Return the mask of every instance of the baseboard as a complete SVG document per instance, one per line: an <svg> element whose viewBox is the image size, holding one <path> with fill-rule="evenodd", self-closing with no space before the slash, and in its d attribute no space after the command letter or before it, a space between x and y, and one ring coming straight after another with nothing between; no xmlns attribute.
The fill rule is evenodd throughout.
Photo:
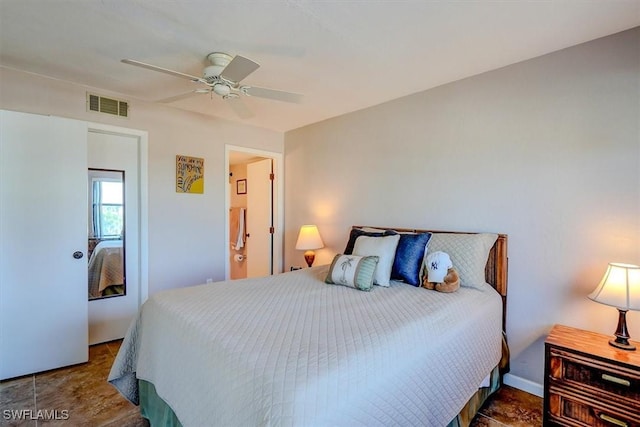
<svg viewBox="0 0 640 427"><path fill-rule="evenodd" d="M503 380L504 384L508 385L539 397L543 397L543 387L541 384L525 379L521 377L510 374L505 374Z"/></svg>

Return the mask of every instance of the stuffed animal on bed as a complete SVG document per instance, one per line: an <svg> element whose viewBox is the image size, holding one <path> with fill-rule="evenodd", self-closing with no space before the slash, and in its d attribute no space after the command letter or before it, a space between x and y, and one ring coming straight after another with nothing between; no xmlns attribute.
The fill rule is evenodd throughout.
<svg viewBox="0 0 640 427"><path fill-rule="evenodd" d="M426 259L426 273L423 278L423 287L441 292L448 293L457 291L460 286L460 281L458 273L453 266L449 255L444 252L438 251L428 255Z"/></svg>

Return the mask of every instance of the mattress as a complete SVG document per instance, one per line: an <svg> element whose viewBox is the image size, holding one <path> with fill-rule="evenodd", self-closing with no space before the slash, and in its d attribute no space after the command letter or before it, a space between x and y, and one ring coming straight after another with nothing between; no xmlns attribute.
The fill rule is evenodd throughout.
<svg viewBox="0 0 640 427"><path fill-rule="evenodd" d="M138 404L137 378L153 383L157 393L173 410L184 426L208 425L214 420L217 425L435 425L445 425L457 415L501 357L502 298L488 285L482 289L462 288L455 293L445 294L397 283L388 288L375 287L371 293L324 283L328 266L321 266L264 278L222 282L167 291L152 296L142 307L127 333L108 379L129 400Z"/></svg>

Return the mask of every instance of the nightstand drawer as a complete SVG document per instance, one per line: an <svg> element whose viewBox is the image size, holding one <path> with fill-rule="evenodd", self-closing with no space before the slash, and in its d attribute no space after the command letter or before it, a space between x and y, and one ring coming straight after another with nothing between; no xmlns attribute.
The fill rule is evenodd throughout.
<svg viewBox="0 0 640 427"><path fill-rule="evenodd" d="M640 427L640 414L627 411L620 409L614 409L595 400L586 400L581 397L574 396L564 390L551 388L549 392L548 424L554 425L609 427L613 426L636 427Z"/></svg>
<svg viewBox="0 0 640 427"><path fill-rule="evenodd" d="M610 401L633 408L640 413L640 372L623 369L617 366L591 358L583 357L577 354L565 352L557 349L550 350L549 374L552 379L557 380L557 384L564 383L569 387L573 387L580 391L600 395Z"/></svg>

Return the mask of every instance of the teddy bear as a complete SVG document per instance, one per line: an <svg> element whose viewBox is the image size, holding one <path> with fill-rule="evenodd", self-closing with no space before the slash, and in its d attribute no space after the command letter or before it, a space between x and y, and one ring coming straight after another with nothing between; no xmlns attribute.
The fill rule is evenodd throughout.
<svg viewBox="0 0 640 427"><path fill-rule="evenodd" d="M422 287L446 293L456 292L460 286L459 274L453 266L451 261L449 255L441 251L437 251L429 254L426 259L426 273L423 278L423 282Z"/></svg>

